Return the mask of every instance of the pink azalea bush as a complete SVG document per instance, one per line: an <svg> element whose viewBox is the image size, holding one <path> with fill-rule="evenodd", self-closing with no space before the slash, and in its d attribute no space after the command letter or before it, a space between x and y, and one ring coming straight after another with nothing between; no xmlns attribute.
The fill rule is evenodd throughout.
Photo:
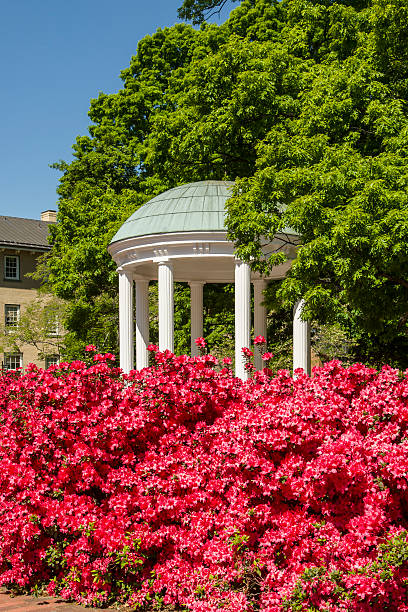
<svg viewBox="0 0 408 612"><path fill-rule="evenodd" d="M155 352L155 366L125 376L112 365L112 356L95 355L91 366L79 361L42 370L33 366L20 377L4 374L0 379L0 584L30 590L46 587L50 593L86 604L107 604L114 600L148 610L163 608L199 612L247 612L359 610L408 612L408 377L386 366L379 372L360 365L344 368L336 361L315 370L313 378L300 373L295 381L285 370L272 376L266 370L244 383L234 377L227 364L222 368L210 354L194 358Z"/></svg>

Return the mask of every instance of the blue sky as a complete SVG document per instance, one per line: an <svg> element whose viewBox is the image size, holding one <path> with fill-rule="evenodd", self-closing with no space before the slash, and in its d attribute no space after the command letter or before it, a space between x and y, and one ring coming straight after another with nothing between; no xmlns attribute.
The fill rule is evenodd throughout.
<svg viewBox="0 0 408 612"><path fill-rule="evenodd" d="M0 29L0 64L2 83L0 98L1 133L0 144L0 215L34 218L39 218L41 211L57 208L58 171L49 168L49 164L62 159L70 162L72 145L76 136L87 132L89 101L101 92L114 93L122 86L119 74L129 63L131 56L135 54L138 41L158 28L173 25L177 20L177 9L183 0L71 0L67 3L48 0L15 0L11 2L2 2Z"/></svg>

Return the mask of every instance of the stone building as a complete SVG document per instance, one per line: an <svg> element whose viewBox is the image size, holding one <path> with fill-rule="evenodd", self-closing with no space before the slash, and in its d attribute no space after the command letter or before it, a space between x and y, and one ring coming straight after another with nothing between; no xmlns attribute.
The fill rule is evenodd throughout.
<svg viewBox="0 0 408 612"><path fill-rule="evenodd" d="M26 275L35 271L38 257L45 252L50 249L47 239L50 224L56 223L56 212L51 209L41 213L41 220L21 218L9 216L0 216L0 253L2 270L0 274L0 315L6 334L8 328L18 325L20 317L27 305L36 298L40 283ZM0 355L0 363L3 369L12 369L23 368L31 361L41 367L46 367L58 361L58 355L53 354L41 359L36 348L28 344L20 347L19 352L5 352ZM50 333L56 333L51 328Z"/></svg>

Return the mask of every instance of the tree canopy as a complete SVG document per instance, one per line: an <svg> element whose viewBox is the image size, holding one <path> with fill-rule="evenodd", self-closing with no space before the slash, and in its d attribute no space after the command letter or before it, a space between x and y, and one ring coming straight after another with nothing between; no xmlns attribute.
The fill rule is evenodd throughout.
<svg viewBox="0 0 408 612"><path fill-rule="evenodd" d="M358 338L363 354L377 351L377 357L399 361L392 351L407 352L408 264L407 170L408 6L405 0L242 0L222 25L202 23L198 30L187 24L178 24L141 39L128 67L121 74L124 86L117 94L102 94L91 102L89 135L77 137L73 162L55 164L63 172L59 189L59 223L52 230L52 251L46 270L52 290L71 303L67 325L73 341L98 343L102 348L114 349L116 320L112 313L117 290L115 267L105 249L115 231L132 211L155 194L180 183L213 178L237 180L236 191L228 206L228 229L241 257L264 272L282 256L263 259L261 244L287 223L296 229L304 240L289 276L277 289L273 303L287 307L300 297L306 297L306 315L323 322L336 323ZM196 22L225 3L216 0L185 0L180 14Z"/></svg>
<svg viewBox="0 0 408 612"><path fill-rule="evenodd" d="M406 159L408 151L407 80L407 30L408 4L397 0L380 0L366 3L292 2L287 5L297 9L304 35L297 52L305 61L312 60L308 69L304 69L295 112L274 124L258 146L255 173L238 181L236 197L229 202L229 233L238 246L238 253L262 271L275 262L262 259L261 242L264 236L271 237L284 221L298 230L304 243L288 277L281 287L278 297L288 305L301 296L305 297L308 316L328 320L342 320L388 342L400 342L407 331L408 309L408 235L407 198L408 176ZM283 217L278 213L283 207L286 211Z"/></svg>

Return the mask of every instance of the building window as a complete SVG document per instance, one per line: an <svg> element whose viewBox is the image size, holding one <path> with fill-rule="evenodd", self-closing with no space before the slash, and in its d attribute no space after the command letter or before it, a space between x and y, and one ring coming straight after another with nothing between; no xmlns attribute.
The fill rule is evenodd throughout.
<svg viewBox="0 0 408 612"><path fill-rule="evenodd" d="M6 327L16 327L18 324L20 317L20 306L18 305L12 305L6 304L5 307L5 323Z"/></svg>
<svg viewBox="0 0 408 612"><path fill-rule="evenodd" d="M22 357L23 357L21 353L11 353L9 354L5 354L4 357L4 368L7 370L16 370L20 368L22 368Z"/></svg>
<svg viewBox="0 0 408 612"><path fill-rule="evenodd" d="M19 256L4 255L4 278L7 280L20 280L20 273Z"/></svg>
<svg viewBox="0 0 408 612"><path fill-rule="evenodd" d="M47 370L50 366L59 364L59 359L60 359L59 355L53 354L55 355L47 355L45 358L45 367Z"/></svg>
<svg viewBox="0 0 408 612"><path fill-rule="evenodd" d="M46 332L47 336L59 336L59 323L58 314L55 310L51 308L46 308Z"/></svg>

